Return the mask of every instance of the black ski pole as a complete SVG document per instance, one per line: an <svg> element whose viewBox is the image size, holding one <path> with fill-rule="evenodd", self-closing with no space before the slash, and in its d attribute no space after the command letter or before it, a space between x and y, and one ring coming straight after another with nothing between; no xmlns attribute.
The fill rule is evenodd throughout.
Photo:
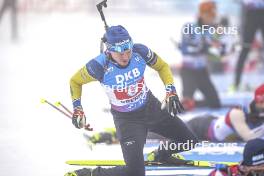
<svg viewBox="0 0 264 176"><path fill-rule="evenodd" d="M106 9L107 5L107 0L103 0L103 1L97 4L96 6L98 11L99 11L101 18L104 23L104 27L106 31L108 29L108 27L103 11L103 7L105 7ZM103 37L101 38L100 47L100 53L103 53L104 49L104 44L106 41L107 40Z"/></svg>
<svg viewBox="0 0 264 176"><path fill-rule="evenodd" d="M107 30L108 26L106 22L105 17L103 11L103 7L107 8L107 2L106 4L107 0L103 0L103 1L96 5L98 11L99 11L101 18L104 23L105 27L105 30Z"/></svg>

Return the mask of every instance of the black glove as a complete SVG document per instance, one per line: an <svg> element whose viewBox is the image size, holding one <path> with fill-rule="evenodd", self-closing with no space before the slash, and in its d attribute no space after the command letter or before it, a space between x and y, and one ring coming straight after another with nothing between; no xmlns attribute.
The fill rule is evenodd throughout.
<svg viewBox="0 0 264 176"><path fill-rule="evenodd" d="M72 123L75 127L79 129L85 127L86 125L86 118L82 108L81 107L78 107L74 108L74 111L72 117Z"/></svg>
<svg viewBox="0 0 264 176"><path fill-rule="evenodd" d="M162 104L162 109L166 108L170 115L174 117L179 113L180 113L184 112L184 108L181 103L178 96L177 96L175 87L171 84L170 84L166 86L166 97Z"/></svg>

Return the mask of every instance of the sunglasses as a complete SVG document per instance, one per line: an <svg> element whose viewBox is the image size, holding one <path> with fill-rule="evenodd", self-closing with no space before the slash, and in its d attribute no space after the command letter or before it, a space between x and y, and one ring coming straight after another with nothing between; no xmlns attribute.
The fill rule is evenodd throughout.
<svg viewBox="0 0 264 176"><path fill-rule="evenodd" d="M115 45L107 44L107 49L110 51L117 52L121 53L128 50L131 50L133 46L133 42L132 41L128 41L128 42L123 43L119 45Z"/></svg>

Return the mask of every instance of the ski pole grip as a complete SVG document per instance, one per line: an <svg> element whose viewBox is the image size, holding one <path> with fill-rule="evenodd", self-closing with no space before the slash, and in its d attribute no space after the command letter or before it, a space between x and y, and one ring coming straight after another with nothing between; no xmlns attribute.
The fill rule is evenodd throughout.
<svg viewBox="0 0 264 176"><path fill-rule="evenodd" d="M99 11L101 18L105 25L105 29L109 28L108 27L107 23L106 22L105 17L103 13L102 7L106 7L105 8L107 7L107 2L106 4L107 0L103 0L103 1L96 5L98 11Z"/></svg>
<svg viewBox="0 0 264 176"><path fill-rule="evenodd" d="M99 3L96 5L98 10L98 11L102 11L102 7L103 5L106 9L107 5L107 3L106 5L107 0L103 0L103 1Z"/></svg>

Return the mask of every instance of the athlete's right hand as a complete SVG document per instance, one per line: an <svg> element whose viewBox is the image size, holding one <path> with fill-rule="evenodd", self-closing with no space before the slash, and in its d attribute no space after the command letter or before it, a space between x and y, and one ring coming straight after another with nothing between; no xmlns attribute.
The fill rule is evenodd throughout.
<svg viewBox="0 0 264 176"><path fill-rule="evenodd" d="M81 107L78 107L74 108L74 111L72 117L72 123L75 127L79 129L85 127L86 125L86 118L82 108Z"/></svg>
<svg viewBox="0 0 264 176"><path fill-rule="evenodd" d="M161 109L165 109L166 108L169 114L174 117L179 113L180 113L184 112L184 108L179 99L178 95L177 95L175 86L173 84L169 84L167 85L166 86L166 96L163 102L162 101Z"/></svg>

